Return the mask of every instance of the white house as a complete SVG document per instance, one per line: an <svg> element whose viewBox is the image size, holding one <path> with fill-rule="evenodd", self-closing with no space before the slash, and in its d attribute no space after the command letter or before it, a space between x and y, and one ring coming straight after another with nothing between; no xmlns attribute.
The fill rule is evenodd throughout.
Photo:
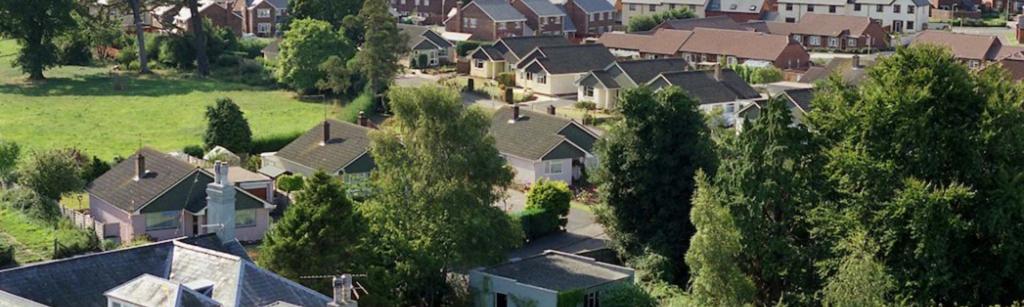
<svg viewBox="0 0 1024 307"><path fill-rule="evenodd" d="M799 22L805 14L842 15L868 17L885 27L889 27L890 33L912 33L925 30L930 14L930 2L926 0L854 0L850 1L842 0L778 0L778 12L776 21L782 21L790 23Z"/></svg>
<svg viewBox="0 0 1024 307"><path fill-rule="evenodd" d="M735 123L738 112L747 105L763 99L762 95L755 90L736 73L728 69L721 69L716 66L716 70L706 71L669 72L661 74L646 84L657 91L670 86L676 86L681 88L699 101L701 111L708 113L721 111L723 121L728 127Z"/></svg>
<svg viewBox="0 0 1024 307"><path fill-rule="evenodd" d="M614 62L615 58L604 45L598 44L539 47L530 52L517 64L516 85L531 90L535 93L554 96L569 95L575 95L578 91L575 81L581 76L593 70L602 69Z"/></svg>
<svg viewBox="0 0 1024 307"><path fill-rule="evenodd" d="M400 23L398 26L399 30L406 35L407 40L406 44L409 51L408 57L403 62L404 65L418 60L422 54L426 57L426 66L436 66L449 63L454 63L455 46L436 32L425 26L409 25Z"/></svg>
<svg viewBox="0 0 1024 307"><path fill-rule="evenodd" d="M635 88L645 84L662 73L676 71L683 71L689 69L687 61L681 58L663 58L657 59L634 60L614 62L603 69L591 71L583 75L575 82L578 90L577 96L579 101L593 101L599 109L614 109L617 105L618 91Z"/></svg>
<svg viewBox="0 0 1024 307"><path fill-rule="evenodd" d="M571 185L584 178L587 168L596 165L597 159L592 150L598 136L584 126L570 119L556 116L553 108L548 108L548 114L522 109L517 105L497 110L492 119L490 133L494 136L498 150L515 172L514 183L529 185L542 178L561 181Z"/></svg>

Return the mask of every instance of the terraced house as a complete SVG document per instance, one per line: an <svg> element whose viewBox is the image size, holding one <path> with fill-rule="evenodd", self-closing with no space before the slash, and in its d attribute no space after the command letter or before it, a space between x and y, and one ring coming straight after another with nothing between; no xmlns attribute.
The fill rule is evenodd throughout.
<svg viewBox="0 0 1024 307"><path fill-rule="evenodd" d="M926 31L916 36L910 46L929 44L948 48L956 58L963 62L973 69L980 69L991 63L1012 57L1019 57L1024 51L1024 47L1005 45L999 37L985 35L981 35L954 33L942 31Z"/></svg>
<svg viewBox="0 0 1024 307"><path fill-rule="evenodd" d="M766 22L765 25L769 33L789 36L795 41L801 43L805 48L826 49L834 51L847 50L856 50L864 48L884 49L889 47L890 39L889 35L881 25L865 17L817 14L806 14L798 23Z"/></svg>
<svg viewBox="0 0 1024 307"><path fill-rule="evenodd" d="M778 13L775 21L791 23L799 22L810 14L840 15L866 17L888 29L889 33L911 33L926 30L931 6L929 0L793 0L778 0Z"/></svg>
<svg viewBox="0 0 1024 307"><path fill-rule="evenodd" d="M698 27L691 30L658 29L650 33L641 34L635 33L606 33L597 41L607 47L618 57L643 58L681 57L691 63L712 63L723 62L730 65L747 63L770 64L781 69L804 70L810 66L810 56L802 46L787 36L752 31L702 28Z"/></svg>
<svg viewBox="0 0 1024 307"><path fill-rule="evenodd" d="M706 16L706 12L711 0L621 0L622 23L627 25L632 17L639 16L652 15L665 12L672 10L681 9L685 8L694 13L698 19Z"/></svg>

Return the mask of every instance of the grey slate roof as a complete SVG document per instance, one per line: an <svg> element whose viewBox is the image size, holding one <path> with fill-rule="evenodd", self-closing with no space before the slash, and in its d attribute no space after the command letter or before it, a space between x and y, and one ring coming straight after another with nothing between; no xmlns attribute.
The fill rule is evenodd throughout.
<svg viewBox="0 0 1024 307"><path fill-rule="evenodd" d="M506 1L498 0L475 0L469 3L474 4L478 7L494 21L496 22L503 21L507 21L526 20L525 16L523 15Z"/></svg>
<svg viewBox="0 0 1024 307"><path fill-rule="evenodd" d="M175 282L148 274L144 274L107 292L107 296L142 306L172 306L205 307L219 307L221 304L179 283Z"/></svg>
<svg viewBox="0 0 1024 307"><path fill-rule="evenodd" d="M449 48L453 46L450 42L446 40L426 26L422 26L398 23L399 32L406 34L407 39L407 46L410 50L417 49L426 49Z"/></svg>
<svg viewBox="0 0 1024 307"><path fill-rule="evenodd" d="M108 306L104 293L138 277L147 274L182 284L201 279L213 282L213 299L225 306L262 306L281 301L303 306L324 306L330 299L323 295L257 267L250 261L226 254L188 244L180 241L168 240L141 246L28 265L0 271L0 290L27 299L50 306ZM0 295L0 306L4 303L4 297Z"/></svg>
<svg viewBox="0 0 1024 307"><path fill-rule="evenodd" d="M495 48L504 49L504 52L508 52L517 58L521 58L525 56L534 49L538 47L555 46L564 46L573 44L563 36L522 36L520 37L507 37L499 39L499 41L495 43Z"/></svg>
<svg viewBox="0 0 1024 307"><path fill-rule="evenodd" d="M687 66L686 60L681 58L663 58L659 59L648 59L623 61L617 62L617 65L633 80L638 84L644 84L661 74L666 72L679 71Z"/></svg>
<svg viewBox="0 0 1024 307"><path fill-rule="evenodd" d="M687 71L663 73L649 83L656 88L660 88L669 85L674 85L679 87L700 101L701 104L719 103L733 101L741 99L752 99L759 98L760 94L749 85L737 74L733 71L728 69L722 69L722 80L715 80L713 71Z"/></svg>
<svg viewBox="0 0 1024 307"><path fill-rule="evenodd" d="M806 89L792 89L784 91L783 95L789 100L796 104L805 112L810 112L812 109L812 105L811 103L814 97L814 90L810 88Z"/></svg>
<svg viewBox="0 0 1024 307"><path fill-rule="evenodd" d="M555 5L547 0L519 0L521 1L536 14L541 17L548 16L561 16L566 14Z"/></svg>
<svg viewBox="0 0 1024 307"><path fill-rule="evenodd" d="M490 133L495 139L497 148L501 153L535 161L541 160L550 152L564 143L568 142L587 151L586 143L592 144L596 138L592 134L586 139L582 139L572 142L564 132L569 125L579 125L569 119L520 108L520 118L513 123L509 123L513 114L512 107L505 107L496 111L492 118Z"/></svg>
<svg viewBox="0 0 1024 307"><path fill-rule="evenodd" d="M488 59L494 61L501 61L505 60L503 53L494 46L481 46L470 55L475 59Z"/></svg>
<svg viewBox="0 0 1024 307"><path fill-rule="evenodd" d="M277 152L277 156L313 169L318 169L330 173L336 172L368 152L370 141L368 136L369 128L364 127L349 123L328 119L330 130L330 139L325 145L321 145L323 138L323 122L314 127L298 138Z"/></svg>
<svg viewBox="0 0 1024 307"><path fill-rule="evenodd" d="M608 1L604 0L572 0L584 11L588 13L594 13L608 11L615 11L615 7Z"/></svg>
<svg viewBox="0 0 1024 307"><path fill-rule="evenodd" d="M544 70L551 74L581 73L604 68L615 61L615 57L604 45L598 44L585 44L579 45L538 47L537 51L542 55L536 57L536 63L545 69ZM520 69L526 67L530 62L527 58L519 64Z"/></svg>
<svg viewBox="0 0 1024 307"><path fill-rule="evenodd" d="M483 272L494 275L512 279L524 284L560 292L579 289L581 290L618 281L629 283L633 282L634 271L628 268L600 262L591 258L554 251L547 251L542 254L519 260L515 260L489 268L484 269Z"/></svg>

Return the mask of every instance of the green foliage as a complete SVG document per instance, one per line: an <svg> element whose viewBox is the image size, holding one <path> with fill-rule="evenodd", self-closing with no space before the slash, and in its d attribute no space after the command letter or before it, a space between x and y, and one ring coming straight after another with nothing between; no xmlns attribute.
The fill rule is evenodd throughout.
<svg viewBox="0 0 1024 307"><path fill-rule="evenodd" d="M571 205L572 193L566 183L562 181L554 181L541 179L534 184L527 193L527 198L525 207L527 210L532 209L541 209L550 213L556 220L556 225L563 227L566 225L569 212Z"/></svg>
<svg viewBox="0 0 1024 307"><path fill-rule="evenodd" d="M34 219L44 221L55 221L60 217L59 205L55 200L44 198L33 190L20 188L6 190L3 194L0 194L0 204L19 211Z"/></svg>
<svg viewBox="0 0 1024 307"><path fill-rule="evenodd" d="M300 175L283 175L276 179L277 189L289 193L302 189L304 185L304 178Z"/></svg>
<svg viewBox="0 0 1024 307"><path fill-rule="evenodd" d="M163 66L180 69L188 69L194 67L195 55L195 51L189 37L180 35L168 35L164 39L159 40L158 57L152 58L159 61Z"/></svg>
<svg viewBox="0 0 1024 307"><path fill-rule="evenodd" d="M695 14L687 8L682 8L650 15L643 15L631 17L627 26L627 32L637 32L648 31L653 29L663 22L667 20L683 19L696 18Z"/></svg>
<svg viewBox="0 0 1024 307"><path fill-rule="evenodd" d="M188 145L188 146L183 147L182 152L190 156L197 158L201 158L205 155L205 151L202 146L196 145Z"/></svg>
<svg viewBox="0 0 1024 307"><path fill-rule="evenodd" d="M253 155L269 152L275 152L281 149L302 135L301 131L296 133L280 134L255 138L252 142L252 147L249 153Z"/></svg>
<svg viewBox="0 0 1024 307"><path fill-rule="evenodd" d="M406 34L399 31L396 20L389 11L390 5L387 0L364 0L363 6L359 12L359 17L363 24L364 28L363 36L364 40L353 60L354 67L349 67L354 71L359 72L367 82L365 89L375 94L382 94L390 85L402 67L398 62L399 57L408 51Z"/></svg>
<svg viewBox="0 0 1024 307"><path fill-rule="evenodd" d="M845 242L846 247L850 253L843 257L836 274L829 278L823 290L823 305L828 306L846 307L865 306L882 306L893 305L891 295L896 285L894 280L886 271L886 267L875 258L878 247L860 232Z"/></svg>
<svg viewBox="0 0 1024 307"><path fill-rule="evenodd" d="M303 91L315 88L319 80L324 79L326 73L320 69L320 64L332 56L336 56L345 61L353 56L355 49L351 42L341 33L334 30L328 22L311 19L294 19L291 24L291 30L285 33L284 38L280 45L276 75L278 81L299 91Z"/></svg>
<svg viewBox="0 0 1024 307"><path fill-rule="evenodd" d="M340 28L343 24L344 17L357 14L363 5L363 0L357 0L342 1L332 0L289 0L288 3L289 14L293 21L301 19L312 19L324 21L330 24L335 28Z"/></svg>
<svg viewBox="0 0 1024 307"><path fill-rule="evenodd" d="M493 44L491 42L477 41L461 41L456 43L456 53L460 56L466 56L469 52L474 50L482 46L489 46Z"/></svg>
<svg viewBox="0 0 1024 307"><path fill-rule="evenodd" d="M75 158L70 150L57 149L48 151L34 152L19 168L18 183L36 192L47 199L58 200L63 194L83 190L85 183L80 175L82 171L82 166Z"/></svg>
<svg viewBox="0 0 1024 307"><path fill-rule="evenodd" d="M14 62L23 72L29 74L29 80L44 80L43 70L58 64L58 49L54 42L55 38L76 27L76 20L71 16L76 3L72 0L53 0L35 1L13 0L0 0L0 30L0 36L16 39L19 43L20 47L18 55Z"/></svg>
<svg viewBox="0 0 1024 307"><path fill-rule="evenodd" d="M522 234L507 215L491 204L501 198L501 190L511 184L512 174L494 146L494 139L488 134L490 117L475 108L464 108L457 92L439 87L394 88L389 93L394 115L380 130L371 132L371 152L377 166L372 181L376 192L361 208L370 221L377 263L386 282L382 282L370 292L401 302L391 305L438 305L453 293L447 282L449 273L457 269L494 264L504 260L505 252L521 243Z"/></svg>
<svg viewBox="0 0 1024 307"><path fill-rule="evenodd" d="M557 307L574 307L578 306L583 303L584 294L583 290L579 289L573 289L575 290L562 291L557 294Z"/></svg>
<svg viewBox="0 0 1024 307"><path fill-rule="evenodd" d="M681 200L691 199L694 187L694 175L699 168L713 175L718 164L703 116L697 108L698 102L677 87L671 87L657 93L645 88L623 91L620 95L620 109L623 119L612 126L611 130L597 144L597 155L602 157L600 167L596 173L600 191L607 204L607 210L602 210L599 218L613 240L613 245L627 260L648 252L656 253L669 258L674 267L667 274L681 285L686 275L682 259L694 230L688 220L691 204Z"/></svg>
<svg viewBox="0 0 1024 307"><path fill-rule="evenodd" d="M221 146L234 153L240 154L249 152L252 147L252 133L249 124L239 106L230 99L226 98L221 98L212 106L208 106L206 112L207 126L203 141L206 148L212 148L216 146Z"/></svg>
<svg viewBox="0 0 1024 307"><path fill-rule="evenodd" d="M415 67L418 68L424 68L428 67L428 56L425 54L419 54L417 58L416 59L416 63Z"/></svg>
<svg viewBox="0 0 1024 307"><path fill-rule="evenodd" d="M754 302L756 290L751 279L742 272L740 255L743 249L740 230L736 226L727 205L722 200L727 198L711 184L703 171L696 174L697 187L693 199L693 207L691 213L691 221L697 230L691 240L690 247L686 254L686 262L690 271L689 289L693 300L707 306L743 306Z"/></svg>
<svg viewBox="0 0 1024 307"><path fill-rule="evenodd" d="M496 76L496 80L500 87L505 88L511 88L516 86L515 76L515 72L502 72Z"/></svg>
<svg viewBox="0 0 1024 307"><path fill-rule="evenodd" d="M339 181L323 172L318 172L308 179L301 191L296 193L295 200L285 212L283 217L275 223L266 235L258 260L260 265L278 274L324 293L330 293L331 286L329 280L319 279L300 279L301 276L322 274L326 272L354 272L363 269L361 260L363 256L361 250L367 229L362 217L354 208Z"/></svg>
<svg viewBox="0 0 1024 307"><path fill-rule="evenodd" d="M624 284L607 290L600 295L600 306L607 307L654 307L659 306L657 301L647 293L644 289L632 284Z"/></svg>
<svg viewBox="0 0 1024 307"><path fill-rule="evenodd" d="M53 252L52 259L58 259L65 258L97 251L101 251L101 243L98 237L91 230L83 229L78 229L73 226L69 220L59 220L55 228L70 230L65 233L65 237L59 237L55 239L55 244Z"/></svg>
<svg viewBox="0 0 1024 307"><path fill-rule="evenodd" d="M82 178L85 183L91 182L111 169L111 164L95 156L93 156L91 160L83 166Z"/></svg>
<svg viewBox="0 0 1024 307"><path fill-rule="evenodd" d="M244 53L246 57L251 59L255 59L262 56L262 50L270 43L266 40L257 38L243 38L237 41L238 51Z"/></svg>
<svg viewBox="0 0 1024 307"><path fill-rule="evenodd" d="M363 112L365 116L369 116L375 113L374 111L376 106L371 92L367 91L362 93L351 102L350 102L339 116L341 120L353 123L357 123L358 117L360 112Z"/></svg>
<svg viewBox="0 0 1024 307"><path fill-rule="evenodd" d="M15 142L0 139L0 186L2 186L10 181L15 172L22 148Z"/></svg>
<svg viewBox="0 0 1024 307"><path fill-rule="evenodd" d="M334 55L332 55L319 65L319 69L324 73L324 78L317 81L316 86L319 90L331 91L338 95L346 93L350 88L353 82L353 78L359 78L349 67L351 60Z"/></svg>
<svg viewBox="0 0 1024 307"><path fill-rule="evenodd" d="M581 110L592 111L597 109L597 104L591 101L579 101L573 104L574 108L580 109Z"/></svg>
<svg viewBox="0 0 1024 307"><path fill-rule="evenodd" d="M782 71L774 66L764 67L757 67L757 68L744 65L735 64L728 67L728 68L734 71L742 78L749 83L754 84L761 84L782 81L783 77Z"/></svg>
<svg viewBox="0 0 1024 307"><path fill-rule="evenodd" d="M533 240L558 231L561 229L563 219L554 213L543 208L539 207L532 207L524 210L513 215L513 219L518 221L526 239Z"/></svg>
<svg viewBox="0 0 1024 307"><path fill-rule="evenodd" d="M9 245L5 244L4 240L0 240L0 269L11 267L17 265L17 263L15 260L14 247Z"/></svg>

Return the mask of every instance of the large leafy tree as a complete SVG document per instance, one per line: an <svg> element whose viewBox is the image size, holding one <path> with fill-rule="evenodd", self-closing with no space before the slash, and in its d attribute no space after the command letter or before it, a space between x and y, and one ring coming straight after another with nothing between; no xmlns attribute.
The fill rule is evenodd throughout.
<svg viewBox="0 0 1024 307"><path fill-rule="evenodd" d="M295 202L290 205L280 220L276 222L266 234L259 260L260 265L281 275L325 293L330 293L331 285L327 279L299 279L303 276L348 273L363 273L362 248L366 232L366 225L337 179L322 172L318 172L306 180L302 189L295 194Z"/></svg>
<svg viewBox="0 0 1024 307"><path fill-rule="evenodd" d="M696 179L697 188L693 200L691 219L697 230L691 240L690 247L686 255L686 263L691 271L689 284L690 294L695 303L706 306L739 306L754 303L756 291L753 281L741 270L740 256L742 249L741 234L734 221L728 205L721 201L726 198L713 186L702 172L698 172Z"/></svg>
<svg viewBox="0 0 1024 307"><path fill-rule="evenodd" d="M58 63L57 48L53 40L65 31L75 27L76 23L72 16L75 5L74 0L40 0L36 1L14 0L0 0L0 35L16 39L20 46L19 54L13 63L25 73L29 74L29 80L41 80L45 79L43 72L46 68L52 67Z"/></svg>
<svg viewBox="0 0 1024 307"><path fill-rule="evenodd" d="M690 203L694 188L694 175L700 168L713 175L717 164L712 141L702 115L697 107L699 103L678 88L671 87L657 93L645 88L625 91L621 94L621 111L623 119L611 129L597 147L598 156L602 157L598 175L600 192L607 204L607 209L600 214L600 220L607 228L617 249L629 260L649 251L667 258L670 266L663 276L676 284L687 282L683 263L684 255L694 230L689 221Z"/></svg>
<svg viewBox="0 0 1024 307"><path fill-rule="evenodd" d="M838 242L852 236L851 230L864 229L867 237L879 244L878 260L897 283L897 296L922 304L939 303L981 304L1006 303L1024 298L1024 282L1017 276L1024 263L1024 225L1018 222L1024 218L1024 180L1024 113L1021 109L1024 93L1020 85L1012 83L998 68L974 73L957 61L947 50L932 46L898 49L893 56L881 59L858 89L852 90L834 78L820 89L808 121L827 143L828 164L823 169L837 189L837 202L818 209L828 217L817 227L822 239ZM835 272L838 266L834 262L822 271Z"/></svg>
<svg viewBox="0 0 1024 307"><path fill-rule="evenodd" d="M361 73L367 82L367 89L376 94L381 94L386 90L402 67L398 62L399 57L407 50L405 34L398 31L397 22L389 11L390 6L387 0L365 0L362 8L359 13L359 17L364 27L363 37L364 41L354 59L355 70Z"/></svg>
<svg viewBox="0 0 1024 307"><path fill-rule="evenodd" d="M297 19L312 19L321 20L329 23L336 28L340 28L345 17L358 14L360 9L364 2L360 0L336 1L338 0L289 0L288 3L289 12L292 18Z"/></svg>
<svg viewBox="0 0 1024 307"><path fill-rule="evenodd" d="M371 151L378 168L373 177L374 194L363 207L370 224L379 265L388 275L381 289L370 289L376 295L391 296L404 303L394 305L439 305L453 294L447 283L448 274L456 270L497 263L504 259L504 253L522 241L522 234L507 215L492 205L510 184L512 175L495 147L493 138L488 134L490 119L481 110L463 108L457 92L439 87L393 89L390 94L394 116L378 131L371 132Z"/></svg>
<svg viewBox="0 0 1024 307"><path fill-rule="evenodd" d="M57 149L46 151L35 152L19 167L18 183L51 200L59 200L62 195L70 192L81 191L84 187L85 183L82 177L82 163L78 161L74 150L62 149Z"/></svg>
<svg viewBox="0 0 1024 307"><path fill-rule="evenodd" d="M0 188L6 187L6 185L10 180L17 166L17 163L20 156L21 150L20 146L17 143L0 139Z"/></svg>
<svg viewBox="0 0 1024 307"><path fill-rule="evenodd" d="M309 19L298 19L291 22L291 29L285 34L280 46L280 52L278 66L275 74L279 81L298 91L304 91L316 88L318 81L325 79L325 74L320 65L335 56L334 62L344 63L355 54L355 49L348 39L338 31L334 30L330 24L324 21Z"/></svg>
<svg viewBox="0 0 1024 307"><path fill-rule="evenodd" d="M203 140L208 149L217 146L221 146L235 153L243 154L248 153L251 148L252 133L247 120L237 104L227 98L219 98L213 106L208 106L206 111L207 125Z"/></svg>

